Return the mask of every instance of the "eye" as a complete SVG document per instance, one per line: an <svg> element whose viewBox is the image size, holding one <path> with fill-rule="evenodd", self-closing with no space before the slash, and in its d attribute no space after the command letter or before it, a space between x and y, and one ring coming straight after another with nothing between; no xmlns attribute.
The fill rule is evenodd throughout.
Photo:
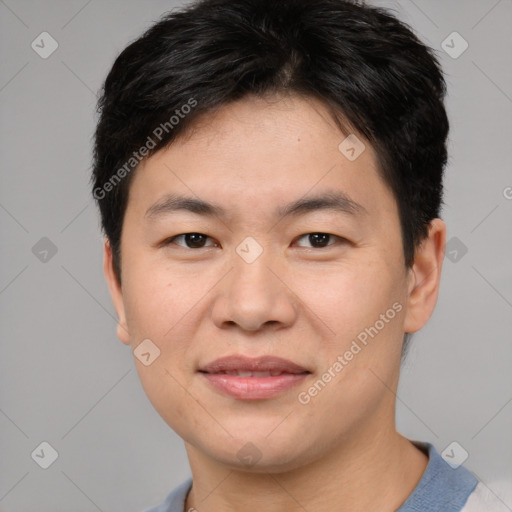
<svg viewBox="0 0 512 512"><path fill-rule="evenodd" d="M344 241L344 239L335 235L330 234L326 233L310 233L301 236L297 239L300 240L305 239L310 245L305 245L298 243L296 244L302 247L323 248L332 245L336 242L336 239L340 241ZM331 239L333 241L330 243L329 243Z"/></svg>
<svg viewBox="0 0 512 512"><path fill-rule="evenodd" d="M164 241L163 245L167 245L174 244L183 247L191 249L196 249L206 247L213 247L219 245L215 242L208 236L204 234L200 233L186 233L184 234L176 235ZM213 242L207 245L206 243L209 240Z"/></svg>

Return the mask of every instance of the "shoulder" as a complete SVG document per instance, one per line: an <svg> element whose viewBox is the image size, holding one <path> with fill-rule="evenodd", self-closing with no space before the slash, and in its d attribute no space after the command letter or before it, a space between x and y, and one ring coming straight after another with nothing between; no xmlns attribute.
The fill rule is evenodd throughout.
<svg viewBox="0 0 512 512"><path fill-rule="evenodd" d="M192 484L192 479L189 479L183 483L172 491L167 497L164 502L157 506L145 510L144 512L184 512L186 498Z"/></svg>
<svg viewBox="0 0 512 512"><path fill-rule="evenodd" d="M510 512L511 509L488 487L481 482L479 482L475 489L471 494L461 512Z"/></svg>

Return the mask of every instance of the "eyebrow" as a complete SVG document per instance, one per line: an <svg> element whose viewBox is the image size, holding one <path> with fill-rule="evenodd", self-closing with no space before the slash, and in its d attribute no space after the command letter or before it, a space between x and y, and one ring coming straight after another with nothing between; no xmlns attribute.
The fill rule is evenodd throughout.
<svg viewBox="0 0 512 512"><path fill-rule="evenodd" d="M314 211L325 210L329 210L344 214L355 215L367 214L367 210L360 204L349 198L346 194L339 192L328 192L311 197L301 199L276 209L276 216L285 217L303 215ZM219 205L196 198L169 194L151 206L145 213L145 217L150 220L154 220L159 217L182 210L204 216L213 217L226 217L226 210Z"/></svg>

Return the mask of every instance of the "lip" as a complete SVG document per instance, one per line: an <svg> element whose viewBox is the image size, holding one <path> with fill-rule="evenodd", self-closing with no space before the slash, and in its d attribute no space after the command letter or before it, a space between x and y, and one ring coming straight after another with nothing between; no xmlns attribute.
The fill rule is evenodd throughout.
<svg viewBox="0 0 512 512"><path fill-rule="evenodd" d="M283 358L268 356L256 358L250 358L243 356L229 356L212 362L199 369L200 374L218 391L240 400L260 400L274 397L288 390L302 382L311 372L297 364ZM235 372L255 373L251 376L234 374Z"/></svg>

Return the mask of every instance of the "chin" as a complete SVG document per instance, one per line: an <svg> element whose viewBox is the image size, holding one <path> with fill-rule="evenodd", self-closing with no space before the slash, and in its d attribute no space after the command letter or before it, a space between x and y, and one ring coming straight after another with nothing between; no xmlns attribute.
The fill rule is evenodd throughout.
<svg viewBox="0 0 512 512"><path fill-rule="evenodd" d="M314 461L319 455L314 447L303 446L304 438L303 434L295 437L288 435L283 430L282 437L271 440L268 434L269 430L265 430L265 434L247 433L242 437L230 437L226 435L220 439L216 436L207 441L199 439L189 441L201 454L231 470L257 474L272 473L276 474L294 470Z"/></svg>

